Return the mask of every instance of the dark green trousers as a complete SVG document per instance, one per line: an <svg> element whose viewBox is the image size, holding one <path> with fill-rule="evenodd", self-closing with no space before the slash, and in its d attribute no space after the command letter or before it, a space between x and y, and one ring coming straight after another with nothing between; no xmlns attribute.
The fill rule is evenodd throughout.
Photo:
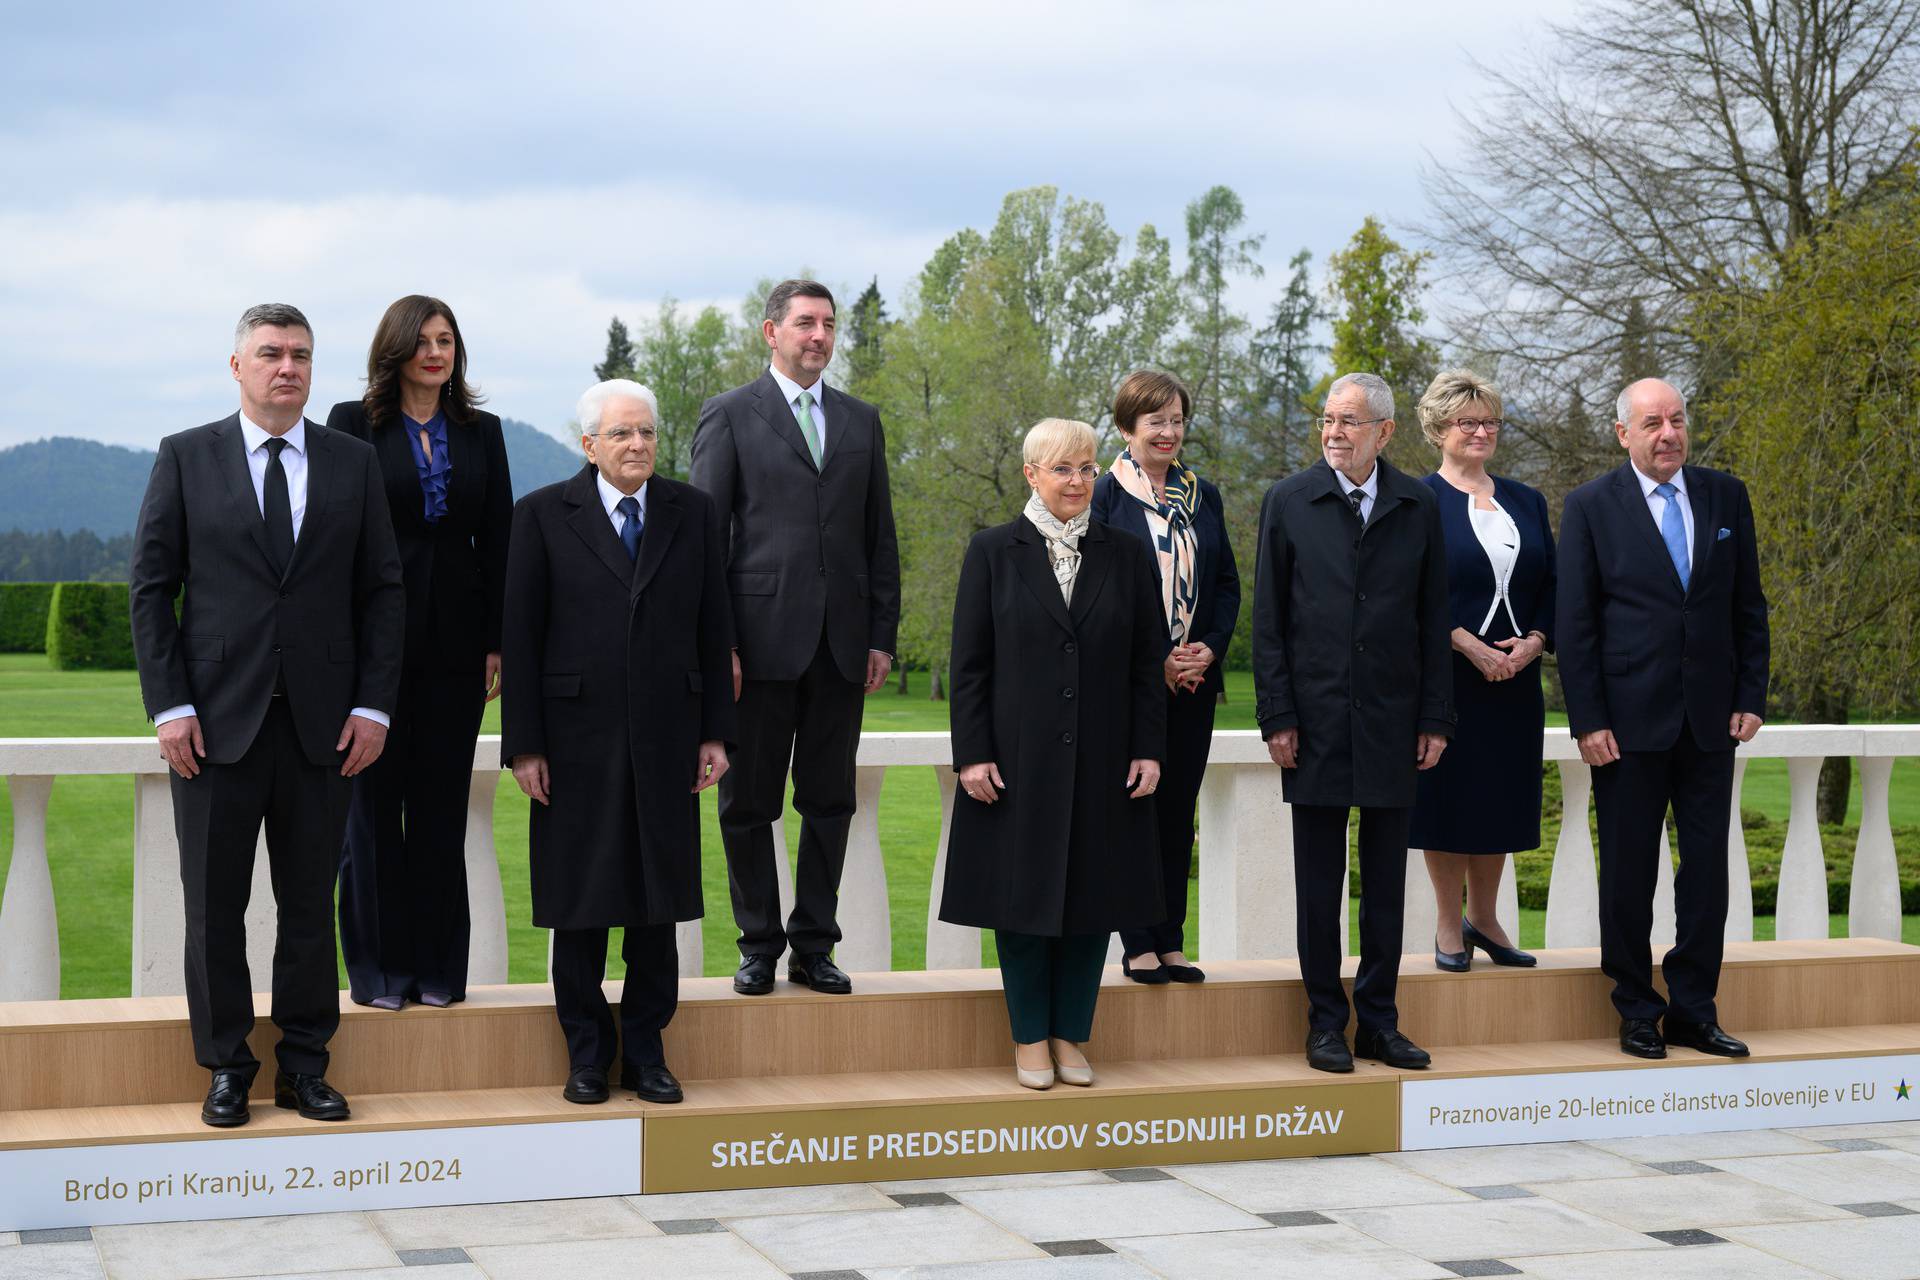
<svg viewBox="0 0 1920 1280"><path fill-rule="evenodd" d="M1053 937L994 930L1013 1039L1025 1045L1053 1037L1079 1044L1089 1038L1110 933Z"/></svg>

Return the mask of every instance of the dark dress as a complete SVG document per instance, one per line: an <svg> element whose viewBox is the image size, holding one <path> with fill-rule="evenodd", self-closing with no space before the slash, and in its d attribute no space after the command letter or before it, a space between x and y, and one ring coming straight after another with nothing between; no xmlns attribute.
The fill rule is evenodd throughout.
<svg viewBox="0 0 1920 1280"><path fill-rule="evenodd" d="M1452 655L1457 730L1439 764L1420 775L1409 837L1411 847L1460 853L1501 855L1540 847L1544 705L1539 660L1512 679L1491 683L1457 650ZM1514 619L1501 607L1481 632L1496 591L1492 564L1473 529L1469 509L1473 499L1435 473L1424 480L1438 498L1446 550L1451 625L1472 631L1489 644L1514 636L1538 629L1552 652L1556 590L1556 557L1546 501L1538 491L1511 479L1494 477L1495 501L1512 519L1520 535L1519 552L1507 590Z"/></svg>
<svg viewBox="0 0 1920 1280"><path fill-rule="evenodd" d="M466 997L470 929L464 847L473 750L485 705L485 657L499 651L512 503L511 483L500 420L488 412L445 424L444 511L432 521L409 423L370 424L362 401L335 404L327 424L371 443L379 461L405 581L406 607L401 686L385 750L375 763L356 777L340 868L339 930L352 999L363 1004L381 995L418 999L422 992L442 992L457 1001Z"/></svg>

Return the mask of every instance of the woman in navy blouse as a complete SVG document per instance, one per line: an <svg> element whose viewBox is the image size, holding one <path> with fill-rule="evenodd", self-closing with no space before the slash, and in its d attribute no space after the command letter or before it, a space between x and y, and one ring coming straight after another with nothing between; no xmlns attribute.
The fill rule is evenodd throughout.
<svg viewBox="0 0 1920 1280"><path fill-rule="evenodd" d="M1439 470L1424 480L1439 498L1447 556L1457 730L1439 764L1420 775L1408 843L1423 850L1438 904L1435 963L1442 970L1465 971L1476 946L1500 965L1532 966L1535 958L1519 950L1495 918L1494 905L1507 854L1539 847L1544 706L1538 657L1551 648L1555 600L1555 552L1545 499L1536 489L1489 472L1501 432L1501 396L1491 382L1467 370L1449 370L1437 375L1418 405L1422 432L1443 454Z"/></svg>
<svg viewBox="0 0 1920 1280"><path fill-rule="evenodd" d="M441 1007L465 998L470 926L464 856L467 803L475 743L484 707L499 691L500 642L512 490L500 419L475 407L478 396L466 379L466 349L452 310L439 299L412 294L390 305L370 344L365 396L333 407L326 424L372 443L379 458L403 568L407 603L402 684L385 751L374 765L356 777L340 871L340 933L353 1000L395 1011L409 999Z"/></svg>

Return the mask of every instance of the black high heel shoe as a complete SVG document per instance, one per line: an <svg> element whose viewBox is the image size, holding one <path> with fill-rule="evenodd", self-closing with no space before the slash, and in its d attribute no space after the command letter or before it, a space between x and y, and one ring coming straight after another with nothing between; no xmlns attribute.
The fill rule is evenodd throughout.
<svg viewBox="0 0 1920 1280"><path fill-rule="evenodd" d="M1471 966L1472 947L1458 952L1446 952L1439 949L1436 938L1434 953L1434 962L1437 968L1443 971L1459 973L1469 971Z"/></svg>
<svg viewBox="0 0 1920 1280"><path fill-rule="evenodd" d="M1533 967L1537 965L1537 958L1529 953L1493 942L1463 917L1462 922L1462 935L1470 956L1472 949L1476 947L1483 951L1496 965L1512 967Z"/></svg>
<svg viewBox="0 0 1920 1280"><path fill-rule="evenodd" d="M1127 958L1123 956L1122 966L1123 975L1135 982L1145 985L1164 985L1172 981L1165 965L1161 965L1147 969L1135 970L1130 967Z"/></svg>

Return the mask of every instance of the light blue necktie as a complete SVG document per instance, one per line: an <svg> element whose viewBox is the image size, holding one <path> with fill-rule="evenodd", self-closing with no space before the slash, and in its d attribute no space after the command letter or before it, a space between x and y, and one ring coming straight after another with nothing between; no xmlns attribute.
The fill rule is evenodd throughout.
<svg viewBox="0 0 1920 1280"><path fill-rule="evenodd" d="M1666 503L1661 522L1662 536L1684 590L1688 588L1690 575L1690 557L1686 539L1684 516L1680 508L1680 495L1676 487L1669 482L1656 485L1654 492L1664 498Z"/></svg>

